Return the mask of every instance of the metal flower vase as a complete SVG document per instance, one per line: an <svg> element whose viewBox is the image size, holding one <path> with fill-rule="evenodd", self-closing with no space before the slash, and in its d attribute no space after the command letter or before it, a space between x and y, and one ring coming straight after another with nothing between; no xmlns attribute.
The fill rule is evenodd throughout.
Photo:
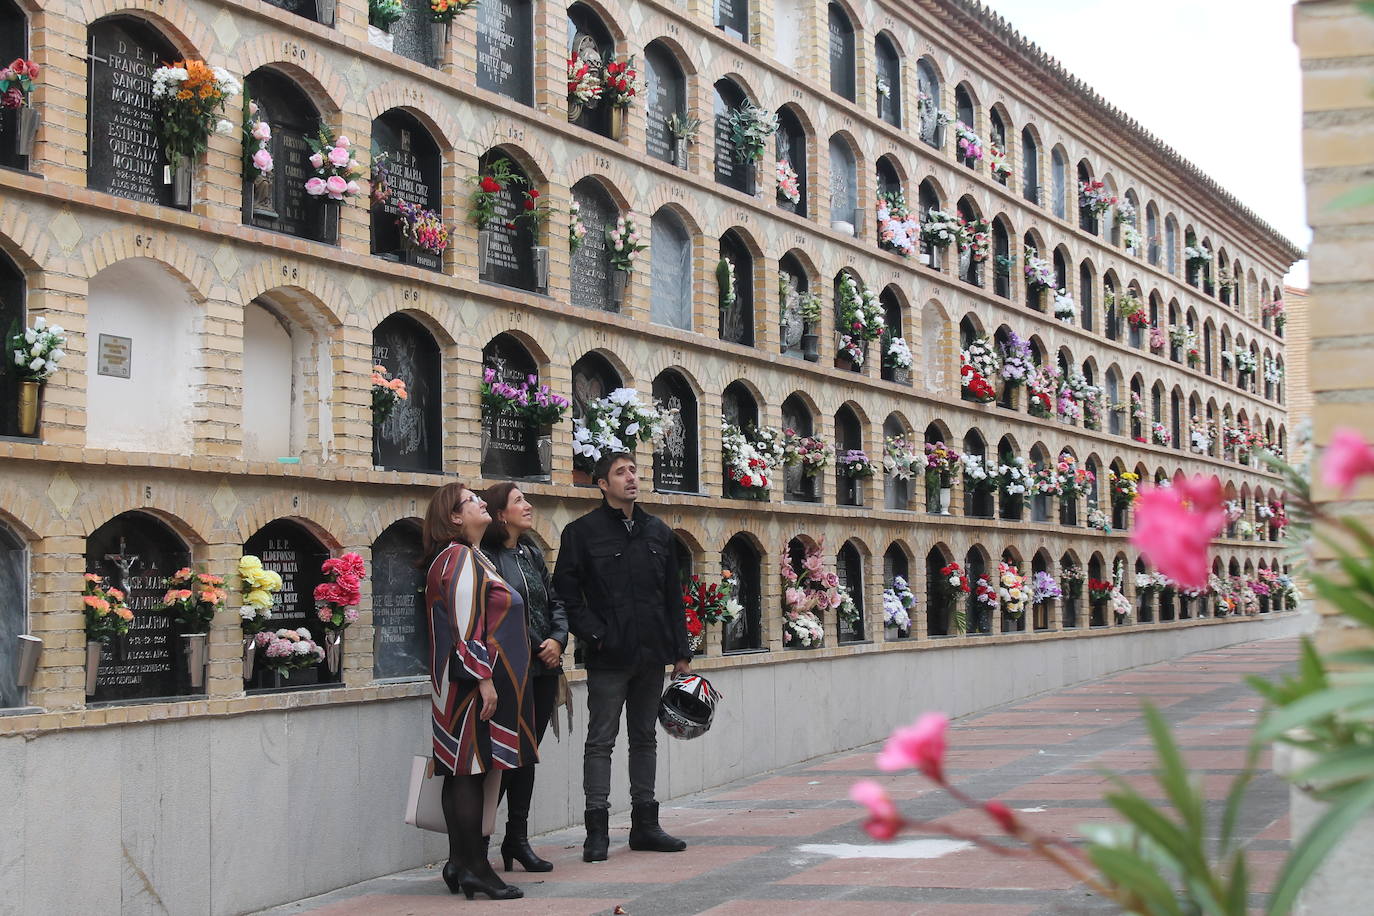
<svg viewBox="0 0 1374 916"><path fill-rule="evenodd" d="M185 662L189 686L194 689L204 688L207 657L208 639L208 633L197 633L195 634L182 634L179 638L182 657Z"/></svg>
<svg viewBox="0 0 1374 916"><path fill-rule="evenodd" d="M483 229L478 232L478 246L477 250L478 258L478 268L479 274L484 274L487 270L492 238L491 230Z"/></svg>
<svg viewBox="0 0 1374 916"><path fill-rule="evenodd" d="M42 639L28 634L21 634L16 637L19 644L17 655L16 676L16 686L25 688L30 686L35 675L44 644Z"/></svg>
<svg viewBox="0 0 1374 916"><path fill-rule="evenodd" d="M15 150L17 154L28 157L33 155L37 131L40 119L37 109L30 106L18 108L15 118Z"/></svg>
<svg viewBox="0 0 1374 916"><path fill-rule="evenodd" d="M548 287L550 255L549 246L533 246L534 266L536 278L536 290L541 291L546 291Z"/></svg>
<svg viewBox="0 0 1374 916"><path fill-rule="evenodd" d="M611 107L610 113L609 132L609 138L614 141L619 142L622 138L624 131L627 110L624 106L616 105Z"/></svg>
<svg viewBox="0 0 1374 916"><path fill-rule="evenodd" d="M325 661L331 676L339 673L341 666L343 643L343 631L339 629L328 629L325 633L324 645L325 651Z"/></svg>
<svg viewBox="0 0 1374 916"><path fill-rule="evenodd" d="M242 648L242 679L248 681L252 679L254 675L257 646L256 637L252 634L246 634L243 639Z"/></svg>
<svg viewBox="0 0 1374 916"><path fill-rule="evenodd" d="M19 434L23 436L32 436L36 434L39 409L41 382L30 380L20 381L18 388L18 401L17 405Z"/></svg>
<svg viewBox="0 0 1374 916"><path fill-rule="evenodd" d="M95 694L102 653L104 646L100 641L89 640L86 647L85 682L85 695L90 696Z"/></svg>
<svg viewBox="0 0 1374 916"><path fill-rule="evenodd" d="M611 302L613 309L618 311L624 303L629 276L629 272L624 270L616 269L611 272Z"/></svg>
<svg viewBox="0 0 1374 916"><path fill-rule="evenodd" d="M173 205L179 208L189 208L191 202L194 170L191 158L179 154L169 166L169 176L173 191Z"/></svg>

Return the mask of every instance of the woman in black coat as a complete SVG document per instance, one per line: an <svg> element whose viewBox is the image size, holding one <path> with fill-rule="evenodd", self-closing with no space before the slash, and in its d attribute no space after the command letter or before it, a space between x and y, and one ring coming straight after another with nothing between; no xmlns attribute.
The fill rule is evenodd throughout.
<svg viewBox="0 0 1374 916"><path fill-rule="evenodd" d="M535 738L540 743L552 716L562 672L562 654L568 641L568 624L565 609L552 588L549 571L542 552L527 535L533 529L533 508L514 482L503 482L488 488L484 497L492 519L483 542L504 580L520 592L527 610L531 657L530 680L533 686ZM507 826L500 850L506 871L512 870L512 860L519 861L527 872L552 871L553 865L536 854L528 842L528 818L535 778L535 766L529 765L504 772L502 788L508 801Z"/></svg>

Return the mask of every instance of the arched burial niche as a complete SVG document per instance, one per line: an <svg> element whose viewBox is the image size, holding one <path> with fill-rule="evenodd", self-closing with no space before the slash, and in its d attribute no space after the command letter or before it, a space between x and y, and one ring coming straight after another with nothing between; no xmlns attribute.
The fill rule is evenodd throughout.
<svg viewBox="0 0 1374 916"><path fill-rule="evenodd" d="M4 251L0 249L0 340L6 344L11 334L33 323L27 319L25 306L26 284L24 273ZM13 405L18 402L18 379L15 372L0 372L0 404ZM19 432L17 409L0 410L0 436L17 436ZM8 366L8 353L3 363Z"/></svg>
<svg viewBox="0 0 1374 916"><path fill-rule="evenodd" d="M575 3L567 8L567 28L569 67L573 67L573 57L580 64L584 63L598 74L606 63L615 57L615 40L597 13L590 7L582 3ZM606 137L611 135L612 106L594 103L587 105L576 103L569 98L568 121Z"/></svg>
<svg viewBox="0 0 1374 916"><path fill-rule="evenodd" d="M609 194L595 178L584 178L572 187L572 197L578 208L578 217L586 228L585 236L572 252L570 267L570 297L573 305L602 310L619 311L620 302L613 295L612 283L614 271L611 259L611 248L606 231L615 227L620 214L619 208Z"/></svg>
<svg viewBox="0 0 1374 916"><path fill-rule="evenodd" d="M305 315L286 290L278 290L257 298L244 307L244 371L242 377L242 424L243 455L246 459L274 461L279 457L303 455L309 442L312 424L318 420L317 391L331 391L331 382L318 374L328 366L321 358L318 329L302 323Z"/></svg>
<svg viewBox="0 0 1374 916"><path fill-rule="evenodd" d="M259 557L264 568L277 572L282 577L283 587L276 597L271 624L274 629L306 627L322 647L324 632L315 613L314 590L323 580L321 565L330 555L329 549L303 523L287 518L278 518L264 525L245 541L242 553ZM302 686L341 680L342 664L338 673L331 675L322 662L314 667L292 672L288 679L279 679L263 662L260 650L254 666L253 678L244 685L249 688L268 688L280 686Z"/></svg>
<svg viewBox="0 0 1374 916"><path fill-rule="evenodd" d="M28 40L29 36L28 16L16 0L0 0L0 62L12 61L17 58L29 58ZM29 165L29 156L20 152L20 148L15 138L20 127L21 109L0 109L0 167L23 169ZM4 333L8 325L2 325L0 329L0 334Z"/></svg>
<svg viewBox="0 0 1374 916"><path fill-rule="evenodd" d="M654 323L691 331L693 322L692 293L692 238L682 220L668 207L662 207L651 218L650 268L651 318Z"/></svg>
<svg viewBox="0 0 1374 916"><path fill-rule="evenodd" d="M575 420L583 417L588 404L609 394L624 385L621 377L607 359L598 352L589 352L581 357L572 367L572 414ZM573 460L574 470L590 474L595 462L595 457L575 453ZM584 480L579 481L575 473L575 482L584 485L593 485L589 476Z"/></svg>
<svg viewBox="0 0 1374 916"><path fill-rule="evenodd" d="M421 530L417 519L406 518L394 522L380 534L371 546L372 616L374 631L374 677L379 679L424 677L429 673L427 611L423 599L425 569L415 566L422 552Z"/></svg>
<svg viewBox="0 0 1374 916"><path fill-rule="evenodd" d="M533 105L534 65L534 0L491 0L479 4L476 13L476 81L479 88L492 91L525 105Z"/></svg>
<svg viewBox="0 0 1374 916"><path fill-rule="evenodd" d="M747 437L758 428L760 421L759 405L748 387L742 381L735 381L726 386L722 394L722 416L723 422L743 431ZM767 500L769 490L744 487L731 478L727 467L724 482L724 494L727 498Z"/></svg>
<svg viewBox="0 0 1374 916"><path fill-rule="evenodd" d="M893 473L883 473L884 489L884 504L887 509L908 510L911 506L914 482L920 475L913 469L912 476L903 478ZM894 413L886 418L883 425L884 450L889 442L899 447L914 451L922 447L906 427L900 416ZM923 459L919 465L925 465Z"/></svg>
<svg viewBox="0 0 1374 916"><path fill-rule="evenodd" d="M855 30L843 8L837 3L831 2L828 7L828 50L831 91L850 101L855 101Z"/></svg>
<svg viewBox="0 0 1374 916"><path fill-rule="evenodd" d="M852 452L863 452L863 433L861 424L853 409L847 404L841 406L834 416L837 460ZM865 502L865 480L846 474L842 461L836 460L836 483L837 501L839 505L854 506L863 506Z"/></svg>
<svg viewBox="0 0 1374 916"><path fill-rule="evenodd" d="M1060 573L1059 582L1063 596L1062 627L1066 629L1079 627L1079 610L1086 585L1081 579L1083 571L1073 552L1066 552L1061 556L1059 565ZM1071 571L1080 579L1073 579L1069 576Z"/></svg>
<svg viewBox="0 0 1374 916"><path fill-rule="evenodd" d="M733 230L729 230L720 238L716 277L719 295L719 336L721 340L752 346L754 342L753 294L754 288L754 257L744 240Z"/></svg>
<svg viewBox="0 0 1374 916"><path fill-rule="evenodd" d="M94 693L86 695L91 702L120 701L187 694L190 690L182 664L178 664L178 636L168 615L162 612L166 578L191 563L190 547L162 521L147 512L131 511L115 516L87 536L84 562L86 572L104 577L108 586L120 589L133 616L127 636L103 647Z"/></svg>
<svg viewBox="0 0 1374 916"><path fill-rule="evenodd" d="M886 592L891 590L901 603L900 592L896 586L900 585L910 592L910 563L907 554L899 543L893 542L885 551L883 559L883 573L885 622L887 618L886 610L888 599ZM910 622L906 627L896 624L885 626L885 637L903 639L911 636L915 623L916 607L907 608L902 604Z"/></svg>
<svg viewBox="0 0 1374 916"><path fill-rule="evenodd" d="M784 400L781 408L783 431L790 430L800 437L810 437L815 435L815 419L810 408L800 395L794 393ZM784 496L785 500L816 502L819 498L818 476L807 474L801 464L795 464L784 468Z"/></svg>
<svg viewBox="0 0 1374 916"><path fill-rule="evenodd" d="M430 214L442 221L442 160L438 144L414 116L400 109L392 109L373 120L371 138L372 166L371 251L389 260L397 260L430 270L443 270L443 250L417 244L413 233L405 233L402 226Z"/></svg>
<svg viewBox="0 0 1374 916"><path fill-rule="evenodd" d="M374 414L373 439L373 463L389 469L434 472L442 471L442 410L441 351L430 332L416 320L404 314L392 314L373 330L373 362L386 368L389 378L401 378L407 386L407 398L398 401L388 416L380 421Z"/></svg>
<svg viewBox="0 0 1374 916"><path fill-rule="evenodd" d="M337 243L338 207L325 207L322 197L313 197L305 192L305 178L315 173L308 160L312 152L306 138L315 138L320 130L321 114L307 94L290 77L271 67L261 67L245 78L245 93L258 107L258 117L270 126L272 136L267 146L275 165L267 177L257 177L257 169L246 167L243 200L245 224L308 239Z"/></svg>
<svg viewBox="0 0 1374 916"><path fill-rule="evenodd" d="M662 444L654 456L654 489L659 492L695 493L699 491L699 430L697 401L692 388L680 372L669 368L660 373L654 380L652 387L653 399L669 411L670 421L666 426Z"/></svg>
<svg viewBox="0 0 1374 916"><path fill-rule="evenodd" d="M652 158L675 164L684 170L687 166L688 141L673 131L675 124L681 129L687 114L687 84L685 75L672 52L662 42L654 41L645 47L644 60L646 124L646 150Z"/></svg>
<svg viewBox="0 0 1374 916"><path fill-rule="evenodd" d="M951 635L957 614L957 604L964 597L958 590L948 586L946 577L941 574L941 570L950 562L950 558L938 546L933 548L927 553L925 562L926 572L926 581L927 635L931 637Z"/></svg>
<svg viewBox="0 0 1374 916"><path fill-rule="evenodd" d="M796 174L796 201L792 200L780 185L775 198L779 207L805 217L808 211L808 139L799 119L790 107L784 107L777 111L779 126L776 136L776 158L781 172L784 164Z"/></svg>
<svg viewBox="0 0 1374 916"><path fill-rule="evenodd" d="M879 33L875 39L875 49L877 112L879 118L896 127L902 127L902 68L900 55L890 36L885 33Z"/></svg>
<svg viewBox="0 0 1374 916"><path fill-rule="evenodd" d="M27 544L20 535L0 521L0 709L22 707L26 699L26 690L18 685L19 643L17 636L28 632L28 597L30 589L30 576Z"/></svg>
<svg viewBox="0 0 1374 916"><path fill-rule="evenodd" d="M716 182L750 195L754 193L757 165L745 150L738 148L734 142L731 121L731 113L743 110L748 105L752 104L743 90L732 79L724 78L715 82L713 95L714 177Z"/></svg>
<svg viewBox="0 0 1374 916"><path fill-rule="evenodd" d="M749 42L751 5L749 0L713 0L713 24L731 37L745 42Z"/></svg>
<svg viewBox="0 0 1374 916"><path fill-rule="evenodd" d="M523 201L524 192L530 187L529 177L519 164L501 149L491 149L478 160L479 175L490 175L496 169L506 168L511 177L496 195L494 218L479 231L479 276L481 280L519 289L537 291L538 286L534 260L534 247L538 241L524 216ZM588 240L598 231L588 222Z"/></svg>
<svg viewBox="0 0 1374 916"><path fill-rule="evenodd" d="M852 610L847 613L843 605L837 613L837 636L840 643L863 641L866 637L865 626L865 579L864 556L852 541L846 541L836 555L836 571L840 587L848 591L852 604Z"/></svg>
<svg viewBox="0 0 1374 916"><path fill-rule="evenodd" d="M482 409L482 476L492 478L506 477L517 478L544 477L551 472L539 450L540 430L532 428L522 414L509 412L497 413L485 403ZM502 382L517 388L528 384L532 376L537 382L539 370L537 363L522 343L512 335L503 333L493 338L484 346L482 355L483 379L489 371L493 382Z"/></svg>
<svg viewBox="0 0 1374 916"><path fill-rule="evenodd" d="M184 286L158 263L143 257L114 263L91 278L87 303L86 432L88 447L130 451L188 454L192 451L192 429L201 377L196 365L196 307Z"/></svg>
<svg viewBox="0 0 1374 916"><path fill-rule="evenodd" d="M795 256L789 252L781 258L778 265L779 280L780 347L783 354L796 358L802 358L814 362L818 360L818 336L814 321L808 323L806 319L806 308L810 295L810 280L806 271Z"/></svg>
<svg viewBox="0 0 1374 916"><path fill-rule="evenodd" d="M87 187L126 199L168 206L174 206L174 187L166 173L168 162L156 128L159 104L153 100L152 73L165 62L181 57L175 47L146 21L126 15L114 15L99 20L88 27L88 91L87 129L89 140ZM189 208L189 199L182 208Z"/></svg>
<svg viewBox="0 0 1374 916"><path fill-rule="evenodd" d="M849 145L843 137L837 134L829 140L830 184L830 225L832 229L856 236L862 223L862 216L858 209L858 183L857 166L854 154Z"/></svg>
<svg viewBox="0 0 1374 916"><path fill-rule="evenodd" d="M723 652L733 652L763 649L763 640L761 614L762 602L762 560L751 539L743 534L736 534L727 543L721 554L722 571L730 571L735 590L734 596L742 607L742 611L724 627L722 635Z"/></svg>

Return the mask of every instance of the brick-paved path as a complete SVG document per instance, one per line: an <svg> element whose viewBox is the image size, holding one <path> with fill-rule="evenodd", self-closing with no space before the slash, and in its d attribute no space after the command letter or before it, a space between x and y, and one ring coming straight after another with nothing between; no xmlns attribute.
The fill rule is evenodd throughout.
<svg viewBox="0 0 1374 916"><path fill-rule="evenodd" d="M912 774L876 774L872 764L876 746L812 761L663 805L665 828L689 841L688 851L676 854L633 853L627 847L628 816L613 817L611 859L591 866L580 861L581 830L567 830L536 839L537 850L556 865L550 874L505 876L526 890L524 900L497 903L449 896L434 866L404 872L268 911L275 916L308 912L316 916L418 916L481 911L508 914L606 914L619 904L631 916L818 914L825 916L1030 916L1113 912L1083 887L1037 861L1001 858L974 847L947 852L931 839L896 848L872 842L860 829L862 814L847 798L848 787L859 777L879 777L909 816L929 819L946 815L964 829L987 831L986 818L967 812ZM949 778L978 798L1001 798L1042 829L1070 836L1079 824L1113 819L1103 801L1102 765L1123 773L1149 797L1163 798L1148 775L1153 757L1138 706L1147 697L1162 709L1210 798L1220 799L1242 759L1259 703L1242 678L1251 673L1271 676L1293 668L1297 642L1286 638L1200 653L1080 685L960 720L950 730ZM1240 834L1250 840L1252 870L1259 890L1268 889L1287 847L1287 786L1269 772L1266 752L1241 819Z"/></svg>

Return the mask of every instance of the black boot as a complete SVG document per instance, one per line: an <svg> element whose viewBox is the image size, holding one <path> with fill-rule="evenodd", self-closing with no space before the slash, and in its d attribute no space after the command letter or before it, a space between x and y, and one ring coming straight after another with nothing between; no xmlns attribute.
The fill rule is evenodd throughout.
<svg viewBox="0 0 1374 916"><path fill-rule="evenodd" d="M687 843L669 835L662 830L659 824L659 803L651 802L636 803L632 804L632 825L629 836L629 845L632 850L666 852L673 852L685 850Z"/></svg>
<svg viewBox="0 0 1374 916"><path fill-rule="evenodd" d="M604 809L589 809L585 810L586 838L584 842L583 857L584 862L604 861L608 858L609 836L608 820L609 810Z"/></svg>
<svg viewBox="0 0 1374 916"><path fill-rule="evenodd" d="M518 861L526 872L547 872L553 870L553 864L541 858L529 844L527 832L527 820L508 818L505 834L500 849L505 871L510 872L512 868L512 861Z"/></svg>

